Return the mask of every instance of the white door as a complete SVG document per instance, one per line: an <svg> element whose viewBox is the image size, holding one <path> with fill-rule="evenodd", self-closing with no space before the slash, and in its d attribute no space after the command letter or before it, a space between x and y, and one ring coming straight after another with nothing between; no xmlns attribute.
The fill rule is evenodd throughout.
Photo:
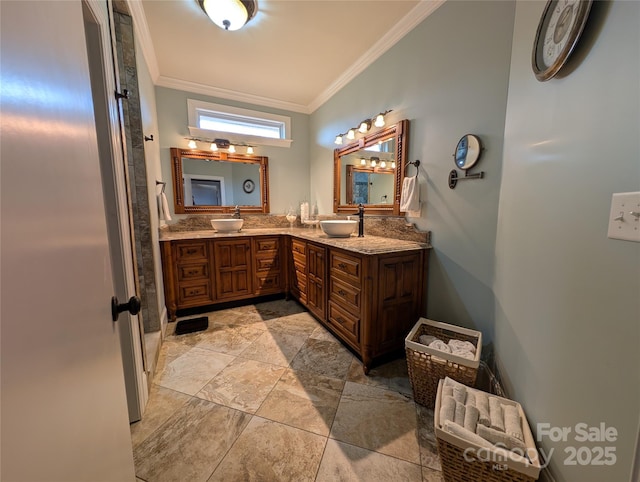
<svg viewBox="0 0 640 482"><path fill-rule="evenodd" d="M1 458L0 479L10 481L135 481L117 323L111 321L110 304L113 288L101 177L84 32L81 1L49 1L36 2L0 1L1 132L0 147L1 245Z"/></svg>

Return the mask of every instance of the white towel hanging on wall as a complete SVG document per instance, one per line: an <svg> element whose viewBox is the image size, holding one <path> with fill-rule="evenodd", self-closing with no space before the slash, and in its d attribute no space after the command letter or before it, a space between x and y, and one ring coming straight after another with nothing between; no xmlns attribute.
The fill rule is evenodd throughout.
<svg viewBox="0 0 640 482"><path fill-rule="evenodd" d="M163 190L162 192L158 194L158 205L160 220L171 221L171 217L167 199L166 195Z"/></svg>
<svg viewBox="0 0 640 482"><path fill-rule="evenodd" d="M400 211L404 212L411 217L420 217L421 212L420 197L420 185L418 179L418 173L414 177L405 177L403 181L400 203Z"/></svg>

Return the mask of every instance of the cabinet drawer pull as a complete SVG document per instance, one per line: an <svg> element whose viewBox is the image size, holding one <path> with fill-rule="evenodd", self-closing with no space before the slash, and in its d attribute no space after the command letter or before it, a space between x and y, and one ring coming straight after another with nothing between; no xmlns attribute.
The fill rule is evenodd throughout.
<svg viewBox="0 0 640 482"><path fill-rule="evenodd" d="M186 273L189 275L194 275L198 274L198 271L196 270L190 270Z"/></svg>
<svg viewBox="0 0 640 482"><path fill-rule="evenodd" d="M345 324L346 321L341 317L337 317L336 320L337 321L341 324Z"/></svg>
<svg viewBox="0 0 640 482"><path fill-rule="evenodd" d="M197 250L195 249L188 249L187 248L186 253L190 255L192 254L196 254L197 252Z"/></svg>
<svg viewBox="0 0 640 482"><path fill-rule="evenodd" d="M337 292L339 295L344 296L347 294L344 290L340 289Z"/></svg>
<svg viewBox="0 0 640 482"><path fill-rule="evenodd" d="M339 263L338 266L340 269L345 270L346 270L347 266L345 263Z"/></svg>

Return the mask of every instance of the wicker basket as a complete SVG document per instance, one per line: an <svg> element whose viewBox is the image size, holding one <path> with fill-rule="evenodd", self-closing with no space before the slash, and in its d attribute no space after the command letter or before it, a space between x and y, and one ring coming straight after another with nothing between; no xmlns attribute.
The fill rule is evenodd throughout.
<svg viewBox="0 0 640 482"><path fill-rule="evenodd" d="M443 475L445 482L532 482L538 480L541 469L538 454L532 434L521 406L517 402L498 396L502 404L508 404L516 406L523 422L523 432L527 458L518 453L501 449L491 449L483 448L443 430L441 426L439 417L442 389L445 380L440 380L438 388L434 413L434 426Z"/></svg>
<svg viewBox="0 0 640 482"><path fill-rule="evenodd" d="M482 337L481 332L427 319L421 317L405 339L405 347L408 373L416 403L430 408L434 407L439 380L449 377L466 385L474 386L477 376L482 344ZM422 335L429 335L434 336L446 343L453 339L471 342L476 348L475 359L468 359L434 349L420 343L418 338Z"/></svg>

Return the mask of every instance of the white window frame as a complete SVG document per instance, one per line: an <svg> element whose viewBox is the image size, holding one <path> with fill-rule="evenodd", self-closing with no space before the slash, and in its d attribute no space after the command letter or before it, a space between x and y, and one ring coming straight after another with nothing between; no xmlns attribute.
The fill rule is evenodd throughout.
<svg viewBox="0 0 640 482"><path fill-rule="evenodd" d="M194 137L212 140L218 138L227 139L234 143L252 145L260 145L282 147L290 147L292 141L289 137L291 132L291 117L268 113L191 99L187 99L188 116L190 136ZM199 118L201 114L205 114L208 112L225 114L244 118L250 123L253 119L259 125L261 120L281 123L281 138L273 138L204 129L199 128Z"/></svg>
<svg viewBox="0 0 640 482"><path fill-rule="evenodd" d="M220 181L221 201L221 206L226 206L225 178L222 176L217 176L194 174L183 174L184 196L184 206L193 206L192 193L192 179L198 180Z"/></svg>

